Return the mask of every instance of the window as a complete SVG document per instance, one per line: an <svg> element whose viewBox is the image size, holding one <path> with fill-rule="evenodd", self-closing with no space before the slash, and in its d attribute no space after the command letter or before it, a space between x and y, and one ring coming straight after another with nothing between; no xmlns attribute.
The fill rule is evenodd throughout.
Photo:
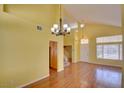
<svg viewBox="0 0 124 93"><path fill-rule="evenodd" d="M106 59L120 60L122 60L122 45L120 44L113 44L107 45L108 44L104 45L97 45L97 58Z"/></svg>
<svg viewBox="0 0 124 93"><path fill-rule="evenodd" d="M88 44L89 40L87 39L81 39L81 42L79 43L84 44Z"/></svg>
<svg viewBox="0 0 124 93"><path fill-rule="evenodd" d="M96 42L97 44L96 48L97 52L97 58L100 59L107 59L118 60L122 60L122 36L120 35L116 35L118 36L112 36L102 37L96 38Z"/></svg>
<svg viewBox="0 0 124 93"><path fill-rule="evenodd" d="M103 51L102 53L103 49L103 46L101 45L97 45L97 58L102 58L103 56Z"/></svg>
<svg viewBox="0 0 124 93"><path fill-rule="evenodd" d="M100 37L96 38L96 42L99 43L104 43L117 42L122 42L122 35L114 35L116 36L112 36Z"/></svg>

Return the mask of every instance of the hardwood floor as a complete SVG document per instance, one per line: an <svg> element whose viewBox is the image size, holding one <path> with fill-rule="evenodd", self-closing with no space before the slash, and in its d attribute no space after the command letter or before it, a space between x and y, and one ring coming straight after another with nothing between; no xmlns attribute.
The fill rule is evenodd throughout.
<svg viewBox="0 0 124 93"><path fill-rule="evenodd" d="M121 68L108 66L98 65L85 63L83 62L78 62L80 63L72 64L69 66L65 68L65 70L58 73L53 70L50 71L51 73L49 77L32 84L28 86L25 87L29 88L96 88L94 87L99 88L117 88L121 87L121 81L122 75Z"/></svg>

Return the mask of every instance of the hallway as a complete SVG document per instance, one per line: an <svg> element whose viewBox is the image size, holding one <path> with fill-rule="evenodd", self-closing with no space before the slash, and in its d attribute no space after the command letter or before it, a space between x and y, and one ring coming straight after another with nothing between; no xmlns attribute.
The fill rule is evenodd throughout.
<svg viewBox="0 0 124 93"><path fill-rule="evenodd" d="M25 87L32 88L96 88L94 87L99 88L120 88L121 86L121 81L122 75L121 68L115 67L107 66L92 64L81 62L73 64L69 65L71 66L65 67L65 70L58 73L54 72L56 71L51 71L51 75L49 77L32 84L28 86Z"/></svg>

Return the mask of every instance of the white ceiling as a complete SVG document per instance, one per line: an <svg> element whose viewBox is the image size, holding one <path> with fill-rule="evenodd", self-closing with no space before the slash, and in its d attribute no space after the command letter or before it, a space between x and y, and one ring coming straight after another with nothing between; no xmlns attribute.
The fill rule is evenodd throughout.
<svg viewBox="0 0 124 93"><path fill-rule="evenodd" d="M70 14L77 20L80 22L91 23L91 22L93 23L97 23L110 25L117 26L121 27L121 6L116 4L117 5L107 4L98 4L100 5L95 4L89 5L91 4L65 4L64 7L65 10Z"/></svg>

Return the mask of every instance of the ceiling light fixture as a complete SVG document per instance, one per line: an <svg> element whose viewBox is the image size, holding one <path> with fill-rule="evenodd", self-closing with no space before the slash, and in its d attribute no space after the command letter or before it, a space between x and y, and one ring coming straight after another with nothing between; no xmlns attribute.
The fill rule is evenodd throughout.
<svg viewBox="0 0 124 93"><path fill-rule="evenodd" d="M59 24L53 24L53 27L51 29L52 34L55 34L57 36L63 35L64 37L66 34L70 34L71 29L68 24L63 24L62 16L61 13L62 13L61 10L61 3L60 6L60 15Z"/></svg>

